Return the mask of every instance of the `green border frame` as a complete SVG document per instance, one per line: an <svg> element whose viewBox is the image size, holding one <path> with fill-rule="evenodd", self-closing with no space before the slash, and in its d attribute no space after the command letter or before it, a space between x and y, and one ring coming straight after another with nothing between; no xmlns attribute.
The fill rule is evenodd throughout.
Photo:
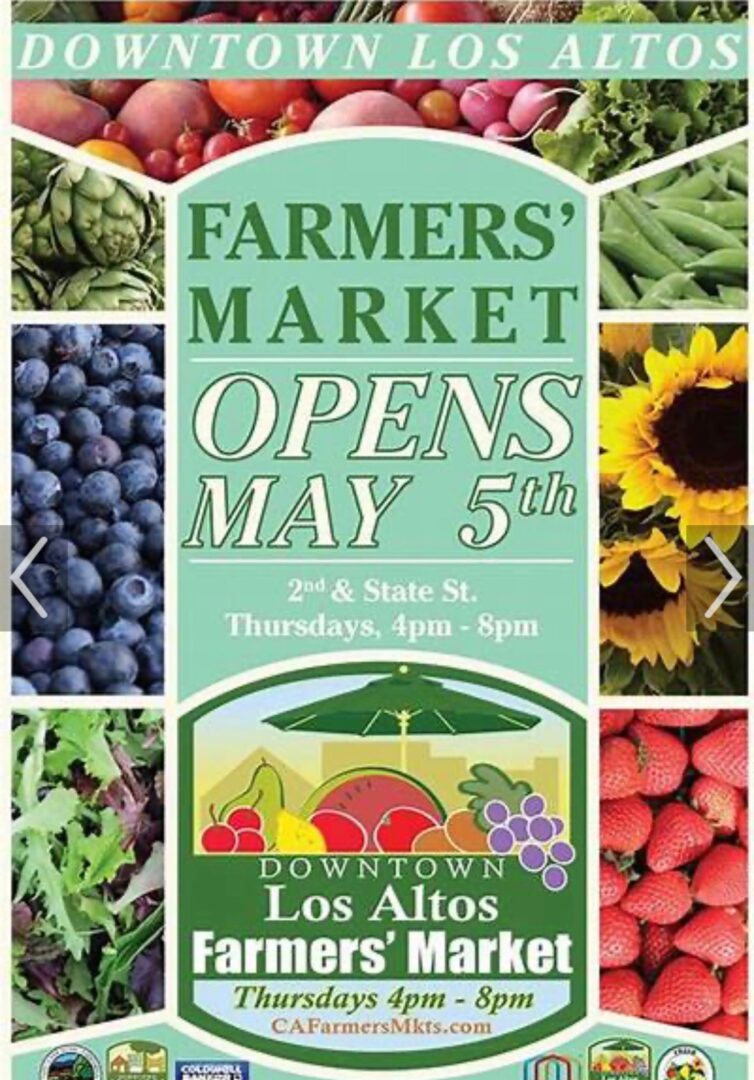
<svg viewBox="0 0 754 1080"><path fill-rule="evenodd" d="M449 665L425 663L412 656L409 661L431 675L449 677L504 691L545 708L562 717L570 726L570 802L575 845L580 852L578 885L583 901L583 911L573 949L574 971L571 1004L552 1015L513 1034L435 1050L358 1052L289 1045L282 1041L246 1034L193 1005L189 938L182 931L181 865L193 856L193 800L194 747L191 735L195 723L209 712L240 697L285 683L293 683L331 675L378 673L393 670L398 660L348 661L309 667L250 681L213 698L178 717L179 765L178 1014L184 1021L235 1045L287 1061L296 1061L339 1069L390 1070L429 1068L479 1061L530 1045L562 1031L584 1018L587 1011L587 875L586 822L587 762L585 717L544 695L504 679Z"/></svg>

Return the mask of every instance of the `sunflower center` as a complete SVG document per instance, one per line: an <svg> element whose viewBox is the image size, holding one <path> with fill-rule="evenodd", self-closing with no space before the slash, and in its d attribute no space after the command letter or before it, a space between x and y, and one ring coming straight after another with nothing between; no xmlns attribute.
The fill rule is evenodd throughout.
<svg viewBox="0 0 754 1080"><path fill-rule="evenodd" d="M729 489L747 484L747 383L735 383L726 389L694 388L680 394L655 424L654 430L658 439L660 455L674 470L679 479L694 491Z"/></svg>
<svg viewBox="0 0 754 1080"><path fill-rule="evenodd" d="M607 587L600 587L600 609L608 614L618 615L637 616L663 610L671 594L661 587L649 569L644 559L637 553L631 556L628 568L615 583Z"/></svg>

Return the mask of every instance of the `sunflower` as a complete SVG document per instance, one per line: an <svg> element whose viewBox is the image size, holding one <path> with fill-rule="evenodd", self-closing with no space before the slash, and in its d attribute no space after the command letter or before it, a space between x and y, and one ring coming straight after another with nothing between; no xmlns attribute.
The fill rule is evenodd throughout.
<svg viewBox="0 0 754 1080"><path fill-rule="evenodd" d="M710 532L723 551L732 547L747 519L747 330L740 326L725 345L719 348L711 329L704 327L694 332L688 354L672 347L666 355L651 347L643 356L648 381L620 389L618 396L601 398L601 472L616 475L623 491L622 504L626 510L642 510L669 499L668 516L678 520L681 539L693 548Z"/></svg>
<svg viewBox="0 0 754 1080"><path fill-rule="evenodd" d="M695 556L688 554L655 527L648 536L603 544L600 553L600 619L601 643L609 643L628 651L633 666L645 661L653 665L660 659L669 672L680 663L690 666L701 627L714 631L718 624L736 626L737 622L720 607L710 618L705 613L727 583L722 573L699 566Z"/></svg>
<svg viewBox="0 0 754 1080"><path fill-rule="evenodd" d="M650 347L652 343L652 328L650 324L634 323L630 324L616 323L603 323L600 330L600 348L617 359L621 359L632 353L642 356Z"/></svg>

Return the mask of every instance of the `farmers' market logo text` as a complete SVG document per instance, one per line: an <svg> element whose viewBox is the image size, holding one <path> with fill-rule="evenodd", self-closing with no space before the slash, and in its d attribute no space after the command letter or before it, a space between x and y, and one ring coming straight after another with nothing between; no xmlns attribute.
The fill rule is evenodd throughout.
<svg viewBox="0 0 754 1080"><path fill-rule="evenodd" d="M232 353L232 370L212 375L195 400L193 437L206 462L225 465L202 473L184 547L287 549L299 542L313 549L376 549L406 535L405 522L420 498L431 499L451 457L463 472L450 520L449 542L464 552L492 550L507 540L515 518L564 518L577 514L577 490L567 473L583 379L566 366L578 361L565 355L583 320L579 259L567 258L584 227L566 191L562 200L502 203L386 203L371 211L359 203L288 203L267 214L260 202L189 201L190 232L186 260L194 275L186 288L187 342L198 363L220 363ZM285 357L345 349L356 357L306 368ZM459 347L475 358L473 370L462 360L443 368L435 362L437 348ZM348 276L330 289L312 274L312 263L330 273L348 268ZM381 364L406 348L426 350L428 358ZM244 362L243 346L281 359ZM278 289L270 285L276 262L286 269ZM255 461L257 475L239 475L238 465ZM363 363L366 350L375 357L374 365ZM288 484L281 485L283 465L289 473ZM368 280L373 265L380 284Z"/></svg>

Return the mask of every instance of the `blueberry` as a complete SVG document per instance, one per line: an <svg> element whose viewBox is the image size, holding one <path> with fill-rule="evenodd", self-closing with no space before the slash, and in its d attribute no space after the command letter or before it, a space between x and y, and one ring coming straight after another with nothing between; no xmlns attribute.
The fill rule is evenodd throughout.
<svg viewBox="0 0 754 1080"><path fill-rule="evenodd" d="M30 609L30 605L22 595L14 591L11 597L11 624L13 629L21 629L25 627Z"/></svg>
<svg viewBox="0 0 754 1080"><path fill-rule="evenodd" d="M155 525L159 525L163 523L163 510L159 503L150 499L143 499L133 504L130 516L130 521L137 525L142 529L148 529Z"/></svg>
<svg viewBox="0 0 754 1080"><path fill-rule="evenodd" d="M87 369L91 382L95 384L106 385L110 384L120 373L120 359L115 349L108 347L101 347L93 352L87 365Z"/></svg>
<svg viewBox="0 0 754 1080"><path fill-rule="evenodd" d="M17 491L13 491L11 498L11 517L19 522L25 516L26 510L20 496Z"/></svg>
<svg viewBox="0 0 754 1080"><path fill-rule="evenodd" d="M52 472L45 470L38 470L23 481L20 487L20 495L27 509L33 511L50 508L58 505L62 497L62 487L59 478Z"/></svg>
<svg viewBox="0 0 754 1080"><path fill-rule="evenodd" d="M24 639L18 630L11 630L11 652L12 656L15 656L24 643Z"/></svg>
<svg viewBox="0 0 754 1080"><path fill-rule="evenodd" d="M115 407L122 405L129 406L133 398L133 391L132 382L128 379L120 377L110 384L110 389L115 403Z"/></svg>
<svg viewBox="0 0 754 1080"><path fill-rule="evenodd" d="M33 358L19 362L14 369L14 385L16 394L21 398L36 399L43 394L48 385L50 374L48 366L44 360L37 358Z"/></svg>
<svg viewBox="0 0 754 1080"><path fill-rule="evenodd" d="M82 555L87 556L92 555L103 546L108 530L108 522L101 517L83 517L74 528L72 537Z"/></svg>
<svg viewBox="0 0 754 1080"><path fill-rule="evenodd" d="M25 529L21 521L13 519L11 526L11 546L13 551L19 555L23 555L27 553L29 549L29 544Z"/></svg>
<svg viewBox="0 0 754 1080"><path fill-rule="evenodd" d="M18 487L23 480L35 472L36 466L32 457L20 452L13 452L11 461L12 467L12 483L14 487Z"/></svg>
<svg viewBox="0 0 754 1080"><path fill-rule="evenodd" d="M133 442L135 422L135 410L128 406L120 404L112 407L104 413L102 421L102 429L104 433L114 440L121 446L126 446Z"/></svg>
<svg viewBox="0 0 754 1080"><path fill-rule="evenodd" d="M82 472L87 473L99 469L112 470L122 461L122 452L117 442L104 434L82 442L77 454L77 463Z"/></svg>
<svg viewBox="0 0 754 1080"><path fill-rule="evenodd" d="M109 695L143 695L144 691L140 686L126 682L114 682L105 687L103 693Z"/></svg>
<svg viewBox="0 0 754 1080"><path fill-rule="evenodd" d="M82 506L91 513L97 515L105 515L112 511L119 501L121 492L121 486L118 479L113 473L102 470L98 470L87 474L79 490L79 498Z"/></svg>
<svg viewBox="0 0 754 1080"><path fill-rule="evenodd" d="M160 328L151 324L135 325L129 335L129 339L134 342L151 344L160 333Z"/></svg>
<svg viewBox="0 0 754 1080"><path fill-rule="evenodd" d="M130 573L119 578L113 583L108 592L107 597L108 606L119 615L129 619L139 619L145 616L155 605L156 596L153 584L144 575L136 573Z"/></svg>
<svg viewBox="0 0 754 1080"><path fill-rule="evenodd" d="M153 405L141 405L136 409L135 420L135 430L137 437L150 446L154 446L164 442L165 430L165 414L163 409Z"/></svg>
<svg viewBox="0 0 754 1080"><path fill-rule="evenodd" d="M72 608L62 597L56 596L46 597L43 605L46 612L45 618L32 609L28 611L27 621L30 632L34 636L47 636L55 638L74 625L75 620Z"/></svg>
<svg viewBox="0 0 754 1080"><path fill-rule="evenodd" d="M135 400L140 403L147 404L162 404L164 400L165 388L165 384L164 380L161 376L152 374L141 374L134 380L133 391Z"/></svg>
<svg viewBox="0 0 754 1080"><path fill-rule="evenodd" d="M141 566L141 558L136 547L119 541L115 541L104 546L95 557L95 564L103 579L107 582L111 582L124 575L139 570Z"/></svg>
<svg viewBox="0 0 754 1080"><path fill-rule="evenodd" d="M140 644L146 638L146 632L138 621L121 617L106 620L99 632L99 640L108 641L115 641L132 648Z"/></svg>
<svg viewBox="0 0 754 1080"><path fill-rule="evenodd" d="M74 558L78 555L78 550L73 542L67 539L61 537L54 539L47 544L44 550L44 556L48 564L54 568L58 568L64 564L68 559Z"/></svg>
<svg viewBox="0 0 754 1080"><path fill-rule="evenodd" d="M75 626L63 633L56 641L54 656L56 663L63 666L76 663L78 657L81 650L94 642L92 634L88 630Z"/></svg>
<svg viewBox="0 0 754 1080"><path fill-rule="evenodd" d="M125 456L127 460L136 460L141 461L157 471L157 457L155 451L149 446L142 444L133 444L127 448Z"/></svg>
<svg viewBox="0 0 754 1080"><path fill-rule="evenodd" d="M151 636L155 636L164 635L165 619L163 610L153 610L145 620L148 633Z"/></svg>
<svg viewBox="0 0 754 1080"><path fill-rule="evenodd" d="M79 406L70 411L66 417L63 426L66 437L73 443L78 444L102 434L103 424L98 415L90 409Z"/></svg>
<svg viewBox="0 0 754 1080"><path fill-rule="evenodd" d="M83 364L93 349L101 339L102 335L101 327L94 325L71 325L65 324L52 328L53 349L58 359L69 361L74 363Z"/></svg>
<svg viewBox="0 0 754 1080"><path fill-rule="evenodd" d="M83 482L83 474L77 469L72 467L64 471L60 477L63 490L67 492L76 492Z"/></svg>
<svg viewBox="0 0 754 1080"><path fill-rule="evenodd" d="M53 668L54 643L50 638L40 636L31 639L20 649L16 659L15 669L23 675L31 675L37 672L50 672Z"/></svg>
<svg viewBox="0 0 754 1080"><path fill-rule="evenodd" d="M138 461L126 461L116 468L115 473L121 485L123 495L126 500L132 503L151 496L158 484L158 475L155 469L143 462Z"/></svg>
<svg viewBox="0 0 754 1080"><path fill-rule="evenodd" d="M163 696L165 692L165 687L164 682L161 681L150 684L147 691L149 695L156 696Z"/></svg>
<svg viewBox="0 0 754 1080"><path fill-rule="evenodd" d="M120 357L120 370L124 376L132 381L140 375L151 375L154 370L154 358L147 347L132 340L125 345L121 345L117 352Z"/></svg>
<svg viewBox="0 0 754 1080"><path fill-rule="evenodd" d="M113 405L113 398L109 388L102 386L90 386L85 391L81 399L81 405L101 416Z"/></svg>
<svg viewBox="0 0 754 1080"><path fill-rule="evenodd" d="M81 695L91 693L92 687L89 677L83 669L75 665L66 665L53 672L49 686L49 694L56 694Z"/></svg>
<svg viewBox="0 0 754 1080"><path fill-rule="evenodd" d="M87 514L81 506L76 491L66 492L60 507L60 511L64 519L67 531L71 532L77 528L81 522L87 518Z"/></svg>
<svg viewBox="0 0 754 1080"><path fill-rule="evenodd" d="M26 679L21 677L13 677L11 681L11 694L19 696L27 696L36 695L37 691L33 684Z"/></svg>
<svg viewBox="0 0 754 1080"><path fill-rule="evenodd" d="M15 397L12 404L11 417L12 415L12 425L14 432L21 430L25 421L36 415L36 409L33 400Z"/></svg>
<svg viewBox="0 0 754 1080"><path fill-rule="evenodd" d="M139 550L143 547L144 539L144 535L135 523L128 521L119 521L111 526L108 530L107 539L108 543L120 542L133 547Z"/></svg>
<svg viewBox="0 0 754 1080"><path fill-rule="evenodd" d="M80 367L71 363L63 363L57 369L51 378L47 390L47 397L57 403L68 406L76 403L81 397L86 387L86 376Z"/></svg>
<svg viewBox="0 0 754 1080"><path fill-rule="evenodd" d="M123 324L115 324L108 327L107 332L111 339L124 340L130 337L134 330L133 325Z"/></svg>
<svg viewBox="0 0 754 1080"><path fill-rule="evenodd" d="M21 424L20 437L22 445L27 447L38 448L60 437L60 425L53 415L49 413L40 413L26 418Z"/></svg>
<svg viewBox="0 0 754 1080"><path fill-rule="evenodd" d="M59 513L51 509L35 511L26 519L25 526L28 540L33 544L43 537L48 540L61 536L65 528L65 522Z"/></svg>
<svg viewBox="0 0 754 1080"><path fill-rule="evenodd" d="M39 326L22 326L13 331L12 347L14 357L18 359L26 359L36 357L44 357L48 354L51 344L51 333L47 327Z"/></svg>
<svg viewBox="0 0 754 1080"><path fill-rule="evenodd" d="M151 527L146 534L144 548L144 554L152 563L157 563L163 558L164 550L164 527L161 523Z"/></svg>
<svg viewBox="0 0 754 1080"><path fill-rule="evenodd" d="M141 681L149 683L160 681L164 678L164 650L163 641L159 638L150 637L138 645L135 650L139 666Z"/></svg>
<svg viewBox="0 0 754 1080"><path fill-rule="evenodd" d="M95 565L86 559L74 558L58 570L58 585L60 593L75 607L89 607L97 603L102 597L104 589L103 583Z"/></svg>
<svg viewBox="0 0 754 1080"><path fill-rule="evenodd" d="M43 446L38 453L37 461L40 468L49 470L59 475L72 465L74 454L73 447L68 443L59 439L55 439Z"/></svg>
<svg viewBox="0 0 754 1080"><path fill-rule="evenodd" d="M48 694L51 680L51 675L46 672L35 672L29 676L29 680L34 687L37 694Z"/></svg>
<svg viewBox="0 0 754 1080"><path fill-rule="evenodd" d="M130 689L138 674L138 664L132 649L118 642L112 641L101 641L82 649L79 660L80 664L88 674L95 689L103 689L114 683L127 685Z"/></svg>

